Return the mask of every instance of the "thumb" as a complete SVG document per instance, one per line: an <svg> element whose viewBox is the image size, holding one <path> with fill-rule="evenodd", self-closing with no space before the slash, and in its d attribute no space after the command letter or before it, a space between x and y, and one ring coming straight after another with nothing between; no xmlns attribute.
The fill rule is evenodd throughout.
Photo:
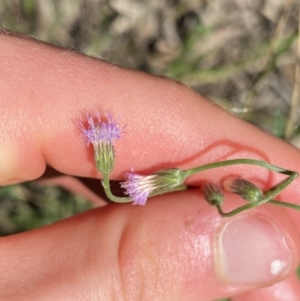
<svg viewBox="0 0 300 301"><path fill-rule="evenodd" d="M275 207L266 205L228 219L221 218L215 210L206 204L197 190L192 190L155 198L149 202L145 208L128 205L111 205L93 210L43 228L0 239L0 268L2 272L0 284L0 300L7 300L132 300L198 300L209 300L238 294L277 282L291 274L296 268L299 257L299 239L295 228L283 211ZM233 207L239 201L232 197Z"/></svg>

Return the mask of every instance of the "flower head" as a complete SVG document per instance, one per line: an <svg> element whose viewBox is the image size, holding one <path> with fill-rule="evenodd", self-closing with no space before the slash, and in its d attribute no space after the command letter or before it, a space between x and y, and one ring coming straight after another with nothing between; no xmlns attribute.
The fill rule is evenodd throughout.
<svg viewBox="0 0 300 301"><path fill-rule="evenodd" d="M223 183L224 188L228 191L231 192L238 194L243 199L250 202L256 202L260 200L263 196L263 192L257 186L250 182L241 178L236 178L228 177Z"/></svg>
<svg viewBox="0 0 300 301"><path fill-rule="evenodd" d="M220 187L213 183L209 183L211 182L204 184L201 188L202 191L205 199L207 200L209 204L216 206L220 206L223 203L224 199L224 195L220 188Z"/></svg>
<svg viewBox="0 0 300 301"><path fill-rule="evenodd" d="M99 114L94 117L88 114L87 119L88 124L87 128L81 123L79 123L79 127L83 135L86 139L87 145L92 144L94 149L94 157L96 166L98 171L102 173L109 174L113 169L115 160L114 147L114 141L120 138L122 131L119 127L117 123L113 120L111 114L107 114L107 121L102 121Z"/></svg>
<svg viewBox="0 0 300 301"><path fill-rule="evenodd" d="M133 170L125 175L126 181L121 183L121 187L125 189L125 193L133 200L133 205L145 205L148 198L151 194L158 194L161 192L167 192L167 190L174 188L182 184L185 178L182 170L173 168L175 169L165 169L151 175L144 176L134 173Z"/></svg>
<svg viewBox="0 0 300 301"><path fill-rule="evenodd" d="M100 115L98 113L94 118L90 113L87 117L88 126L87 128L81 123L79 123L79 127L81 130L87 141L87 145L92 144L94 145L99 143L100 141L104 142L108 142L112 144L114 143L114 141L119 139L123 129L119 129L118 123L113 120L110 113L106 116L108 121L101 121Z"/></svg>

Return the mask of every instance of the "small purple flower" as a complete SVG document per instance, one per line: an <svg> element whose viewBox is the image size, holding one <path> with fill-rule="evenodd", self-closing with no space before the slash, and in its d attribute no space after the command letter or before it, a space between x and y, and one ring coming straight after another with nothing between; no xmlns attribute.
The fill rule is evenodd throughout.
<svg viewBox="0 0 300 301"><path fill-rule="evenodd" d="M153 192L156 188L155 181L155 177L157 177L157 175L153 175L143 176L136 174L135 174L132 169L130 173L125 174L126 182L121 183L121 187L125 189L125 193L130 196L130 198L134 200L133 205L145 205L148 198L152 191Z"/></svg>
<svg viewBox="0 0 300 301"><path fill-rule="evenodd" d="M88 126L87 128L81 123L79 123L79 127L81 130L87 141L87 146L91 143L94 145L100 142L101 141L105 141L110 143L113 144L115 140L119 139L123 129L119 129L118 123L115 122L112 118L111 113L107 114L107 121L101 121L100 115L98 113L94 118L90 113L87 117Z"/></svg>
<svg viewBox="0 0 300 301"><path fill-rule="evenodd" d="M115 161L114 142L115 140L119 139L123 129L120 129L115 121L113 121L111 114L107 114L107 121L101 121L99 114L94 117L92 115L88 115L87 118L88 126L86 127L81 123L79 123L79 127L86 139L87 145L92 144L94 149L94 158L97 170L103 174L109 174L113 169Z"/></svg>
<svg viewBox="0 0 300 301"><path fill-rule="evenodd" d="M152 193L158 194L163 191L171 190L176 187L177 187L183 183L185 179L185 174L182 170L175 168L161 170L151 175L144 176L134 173L133 170L125 175L126 181L121 183L121 187L125 189L125 193L134 201L132 205L145 205L148 198Z"/></svg>

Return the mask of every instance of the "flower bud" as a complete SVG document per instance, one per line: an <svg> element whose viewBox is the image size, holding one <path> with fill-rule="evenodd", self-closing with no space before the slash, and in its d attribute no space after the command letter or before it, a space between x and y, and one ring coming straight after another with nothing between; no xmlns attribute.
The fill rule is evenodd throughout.
<svg viewBox="0 0 300 301"><path fill-rule="evenodd" d="M170 168L172 169L167 169L156 172L154 175L156 175L155 182L156 180L157 189L156 187L156 192L159 190L164 190L170 188L170 189L176 187L180 185L184 182L185 178L185 173L180 169L174 168Z"/></svg>
<svg viewBox="0 0 300 301"><path fill-rule="evenodd" d="M206 199L208 203L215 206L219 206L223 203L224 199L224 197L223 193L220 188L220 187L213 183L209 183L211 182L204 184L201 188L202 191L205 199Z"/></svg>
<svg viewBox="0 0 300 301"><path fill-rule="evenodd" d="M167 192L168 188L170 190L182 184L185 179L185 175L183 171L179 169L174 168L172 169L167 169L159 171L151 175L144 176L140 175L134 173L133 170L125 175L126 181L121 183L121 187L127 191L125 192L133 201L133 205L145 205L148 197L152 194L158 194L161 192Z"/></svg>
<svg viewBox="0 0 300 301"><path fill-rule="evenodd" d="M103 174L110 174L114 167L115 162L114 141L120 138L122 131L118 126L118 124L114 121L109 113L107 116L107 121L101 121L100 116L97 115L95 119L92 115L87 116L88 126L86 129L81 122L78 127L80 128L87 141L87 145L92 144L94 149L94 157L95 163L97 170Z"/></svg>
<svg viewBox="0 0 300 301"><path fill-rule="evenodd" d="M94 146L94 157L95 163L97 170L101 172L103 174L110 174L114 167L115 161L115 156L114 149L113 145L109 142L103 141L98 141L100 142L95 145Z"/></svg>
<svg viewBox="0 0 300 301"><path fill-rule="evenodd" d="M227 191L235 193L239 195L243 199L249 202L256 202L260 200L263 196L263 192L257 186L250 182L241 178L234 178L230 177L223 182L223 186Z"/></svg>

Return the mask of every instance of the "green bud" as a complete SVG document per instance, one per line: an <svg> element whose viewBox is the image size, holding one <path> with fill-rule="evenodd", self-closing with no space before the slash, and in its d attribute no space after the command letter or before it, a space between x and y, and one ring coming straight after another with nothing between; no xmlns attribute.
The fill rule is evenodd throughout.
<svg viewBox="0 0 300 301"><path fill-rule="evenodd" d="M263 192L257 186L250 182L241 178L230 178L226 180L225 180L223 184L225 189L231 192L238 194L243 199L249 202L258 202L263 196Z"/></svg>
<svg viewBox="0 0 300 301"><path fill-rule="evenodd" d="M219 206L223 203L224 199L224 197L223 193L220 188L216 184L212 183L205 183L201 188L202 191L205 199L206 199L208 203L215 206Z"/></svg>
<svg viewBox="0 0 300 301"><path fill-rule="evenodd" d="M182 185L186 177L185 176L185 172L180 169L174 168L170 168L172 169L167 169L161 170L157 172L150 176L148 176L152 178L151 180L153 189L151 194L149 195L155 195L160 194L160 193L179 186Z"/></svg>
<svg viewBox="0 0 300 301"><path fill-rule="evenodd" d="M161 187L175 187L180 185L184 182L185 178L185 173L180 169L173 168L171 169L167 169L156 172L155 175L157 175L156 181L160 188Z"/></svg>
<svg viewBox="0 0 300 301"><path fill-rule="evenodd" d="M115 154L113 144L108 141L99 141L94 147L94 157L95 163L97 170L103 174L110 174L114 167L115 161Z"/></svg>
<svg viewBox="0 0 300 301"><path fill-rule="evenodd" d="M143 175L135 174L133 170L125 175L126 181L121 183L121 187L126 190L125 194L129 195L132 200L134 205L145 205L147 200L149 196L153 196L166 193L182 188L186 176L185 172L179 169L173 168L175 169L169 169L161 170L153 174L144 176Z"/></svg>

